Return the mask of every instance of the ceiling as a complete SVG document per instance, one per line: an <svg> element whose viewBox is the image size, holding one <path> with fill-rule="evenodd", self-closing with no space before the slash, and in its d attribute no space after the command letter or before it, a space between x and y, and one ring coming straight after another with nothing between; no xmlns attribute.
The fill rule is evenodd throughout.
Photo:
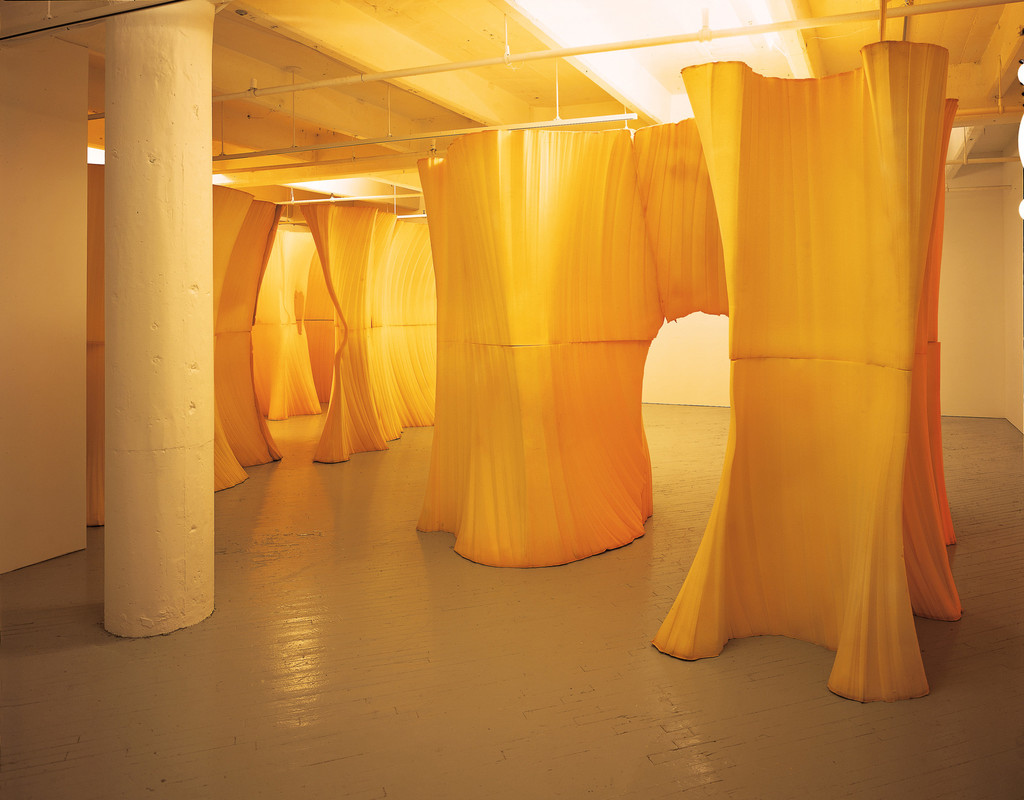
<svg viewBox="0 0 1024 800"><path fill-rule="evenodd" d="M406 212L421 208L416 160L443 151L454 138L445 131L617 115L619 119L580 127L637 127L689 117L689 106L679 73L684 66L715 60L743 60L762 74L784 77L822 77L859 67L861 47L880 38L878 0L274 0L235 0L217 3L213 59L213 170L222 181L275 201L335 195L365 197ZM1014 157L1022 98L1016 70L1024 54L1024 2L888 19L884 37L939 44L950 51L948 95L960 99L962 132L954 132L948 178L990 158ZM104 22L89 17L158 2L0 2L0 37L54 35L90 48L90 146L102 148ZM524 54L689 33L696 41L561 58L522 59ZM722 30L869 11L874 19L719 39ZM380 80L373 73L482 60L488 65ZM291 92L275 89L358 75L352 83ZM889 0L890 16L906 6L925 7L939 0ZM286 152L238 157L267 149Z"/></svg>

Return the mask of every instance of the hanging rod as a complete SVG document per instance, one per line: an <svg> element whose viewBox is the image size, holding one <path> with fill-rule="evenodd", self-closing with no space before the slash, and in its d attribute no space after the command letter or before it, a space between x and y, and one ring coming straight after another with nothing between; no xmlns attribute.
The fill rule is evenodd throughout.
<svg viewBox="0 0 1024 800"><path fill-rule="evenodd" d="M880 16L878 9L827 16L791 20L719 30L703 29L697 32L592 45L552 49L460 62L450 62L396 70L361 74L302 83L250 89L246 91L214 96L214 103L324 88L390 80L471 69L618 51L756 35L861 22L875 22ZM887 11L887 17L892 19L927 14L1020 3L1024 0L942 0L938 2L894 8Z"/></svg>
<svg viewBox="0 0 1024 800"><path fill-rule="evenodd" d="M353 202L358 201L374 202L393 201L400 199L415 198L423 197L423 192L414 193L378 195L354 196L332 196L325 198L319 198L296 200L275 201L275 205L302 205L316 203Z"/></svg>
<svg viewBox="0 0 1024 800"><path fill-rule="evenodd" d="M473 133L493 131L522 130L636 120L638 115L634 111L630 113L554 120L539 122L467 128L418 134L402 137L381 137L373 139L364 139L338 143L328 143L296 147L287 147L242 153L222 154L212 157L215 162L278 155L289 155L295 153L423 140L430 139L455 137Z"/></svg>

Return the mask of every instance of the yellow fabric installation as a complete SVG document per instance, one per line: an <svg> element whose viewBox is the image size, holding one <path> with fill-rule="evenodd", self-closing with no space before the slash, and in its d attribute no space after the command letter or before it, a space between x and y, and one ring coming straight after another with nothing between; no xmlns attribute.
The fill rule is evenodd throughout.
<svg viewBox="0 0 1024 800"><path fill-rule="evenodd" d="M395 398L400 424L404 427L433 425L436 384L436 295L428 229L425 225L411 222L398 222L390 248L386 290L383 295L388 308L385 318L389 339L388 346L396 388Z"/></svg>
<svg viewBox="0 0 1024 800"><path fill-rule="evenodd" d="M307 292L302 312L303 327L307 341L311 370L319 401L324 406L330 399L336 346L335 335L336 330L335 309L328 291L322 266L318 255L315 250L308 268Z"/></svg>
<svg viewBox="0 0 1024 800"><path fill-rule="evenodd" d="M215 331L217 330L220 302L232 249L249 208L254 198L246 193L220 186L213 186L213 258ZM221 399L215 369L214 466L214 490L218 491L239 484L248 477L229 444L224 427L221 409Z"/></svg>
<svg viewBox="0 0 1024 800"><path fill-rule="evenodd" d="M472 561L499 566L525 567L562 564L629 543L643 534L643 523L651 512L651 471L641 417L642 372L650 342L662 322L654 263L647 244L629 133L622 130L605 132L489 132L465 136L450 146L446 160L421 161L437 288L437 388L434 441L427 493L418 528L454 532L456 551Z"/></svg>
<svg viewBox="0 0 1024 800"><path fill-rule="evenodd" d="M231 252L221 289L220 300L215 316L215 393L226 439L242 467L268 463L281 457L264 418L259 412L254 388L252 330L258 290L274 240L280 209L271 202L255 201L250 205Z"/></svg>
<svg viewBox="0 0 1024 800"><path fill-rule="evenodd" d="M380 306L375 294L382 290L395 217L370 208L343 208L325 204L302 207L324 270L325 281L334 306L338 331L330 401L323 431L314 456L315 461L331 463L347 460L352 453L387 449L386 441L399 437L401 431L394 399L393 377L380 322L374 325L374 310Z"/></svg>
<svg viewBox="0 0 1024 800"><path fill-rule="evenodd" d="M924 291L919 310L915 352L914 381L912 393L912 415L905 486L905 517L909 527L915 517L923 535L938 530L946 544L954 544L956 540L946 492L942 451L939 368L940 364L940 345L938 341L938 317L939 283L944 226L945 193L944 188L945 168L943 163L935 176L938 184L925 274ZM957 108L957 100L946 100L943 147L946 151Z"/></svg>
<svg viewBox="0 0 1024 800"><path fill-rule="evenodd" d="M943 158L933 176L936 186L933 216L929 236L923 290L918 310L911 395L910 421L905 469L903 517L907 572L914 612L922 616L943 619L957 619L961 609L943 545L955 543L941 463L941 426L937 377L938 361L937 325L939 276L944 218L945 182L945 166ZM946 153L957 106L956 100L946 100L942 123L941 151Z"/></svg>
<svg viewBox="0 0 1024 800"><path fill-rule="evenodd" d="M656 261L659 293L665 318L671 322L695 312L721 316L729 312L720 229L706 163L695 120L690 119L678 123L640 128L633 137L639 187L644 206L648 234Z"/></svg>
<svg viewBox="0 0 1024 800"><path fill-rule="evenodd" d="M294 415L320 414L322 410L313 378L303 320L303 313L311 262L316 251L311 234L303 230L279 230L275 240L259 291L253 335L253 357L256 391L261 415L274 420L282 420Z"/></svg>
<svg viewBox="0 0 1024 800"><path fill-rule="evenodd" d="M401 436L402 428L398 410L396 377L390 353L392 328L391 305L388 299L390 260L390 251L397 221L395 214L377 212L374 218L370 252L366 264L365 285L354 290L347 285L343 290L343 297L356 297L360 291L368 301L369 323L360 322L361 315L355 314L347 317L356 324L356 336L350 339L350 350L363 348L366 365L365 374L381 432L386 441L396 439ZM357 209L338 209L355 220ZM365 342L359 333L366 330Z"/></svg>
<svg viewBox="0 0 1024 800"><path fill-rule="evenodd" d="M947 53L936 46L884 41L864 48L862 70L819 80L782 80L759 77L743 64L721 63L685 69L683 75L701 136L721 226L729 300L733 400L729 442L719 491L704 538L681 590L654 643L663 652L689 659L718 655L728 638L777 633L825 645L837 652L828 685L834 693L858 700L893 700L927 694L928 688L914 626L909 582L902 523L902 486L908 434L915 332L933 214L941 149ZM923 569L946 556L939 537L932 535Z"/></svg>
<svg viewBox="0 0 1024 800"><path fill-rule="evenodd" d="M86 401L86 525L97 526L104 524L105 413L105 394L104 359L105 336L104 307L104 167L100 165L88 165L87 257L87 320Z"/></svg>

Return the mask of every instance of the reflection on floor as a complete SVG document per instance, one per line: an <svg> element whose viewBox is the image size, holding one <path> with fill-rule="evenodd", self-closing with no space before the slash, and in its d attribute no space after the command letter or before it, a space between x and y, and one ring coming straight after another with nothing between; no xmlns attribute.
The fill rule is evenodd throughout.
<svg viewBox="0 0 1024 800"><path fill-rule="evenodd" d="M728 409L647 406L645 412L654 465L655 513L643 538L621 549L566 566L531 570L493 569L455 556L450 534L415 532L429 458L431 429L410 429L386 452L362 454L336 466L310 463L321 418L295 418L272 426L286 459L250 470L250 480L217 496L217 610L210 619L190 629L147 640L118 640L102 631L102 530L91 532L88 550L2 576L0 797L25 798L643 798L1021 798L1024 782L1024 465L1021 434L1003 420L947 419L944 430L950 499L959 539L952 562L966 613L957 624L917 620L932 695L919 700L863 705L833 696L824 688L834 654L813 645L777 637L733 641L717 659L688 663L659 654L648 644L681 584L706 523L719 478L728 422Z"/></svg>

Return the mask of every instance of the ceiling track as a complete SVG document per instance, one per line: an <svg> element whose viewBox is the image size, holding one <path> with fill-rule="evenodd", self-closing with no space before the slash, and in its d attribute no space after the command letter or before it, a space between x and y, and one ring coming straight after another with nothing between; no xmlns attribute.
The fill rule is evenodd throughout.
<svg viewBox="0 0 1024 800"><path fill-rule="evenodd" d="M383 72L363 73L337 78L263 88L251 88L242 92L213 96L213 102L224 102L272 95L374 82L387 81L434 74L544 60L696 42L799 30L846 24L872 22L879 20L883 13L880 9L829 16L791 20L719 30L703 29L697 32L592 45L542 50L519 54L504 54L495 57L470 61L444 63ZM886 17L892 19L994 6L1014 5L1024 0L942 0L938 2L892 8L884 12Z"/></svg>

